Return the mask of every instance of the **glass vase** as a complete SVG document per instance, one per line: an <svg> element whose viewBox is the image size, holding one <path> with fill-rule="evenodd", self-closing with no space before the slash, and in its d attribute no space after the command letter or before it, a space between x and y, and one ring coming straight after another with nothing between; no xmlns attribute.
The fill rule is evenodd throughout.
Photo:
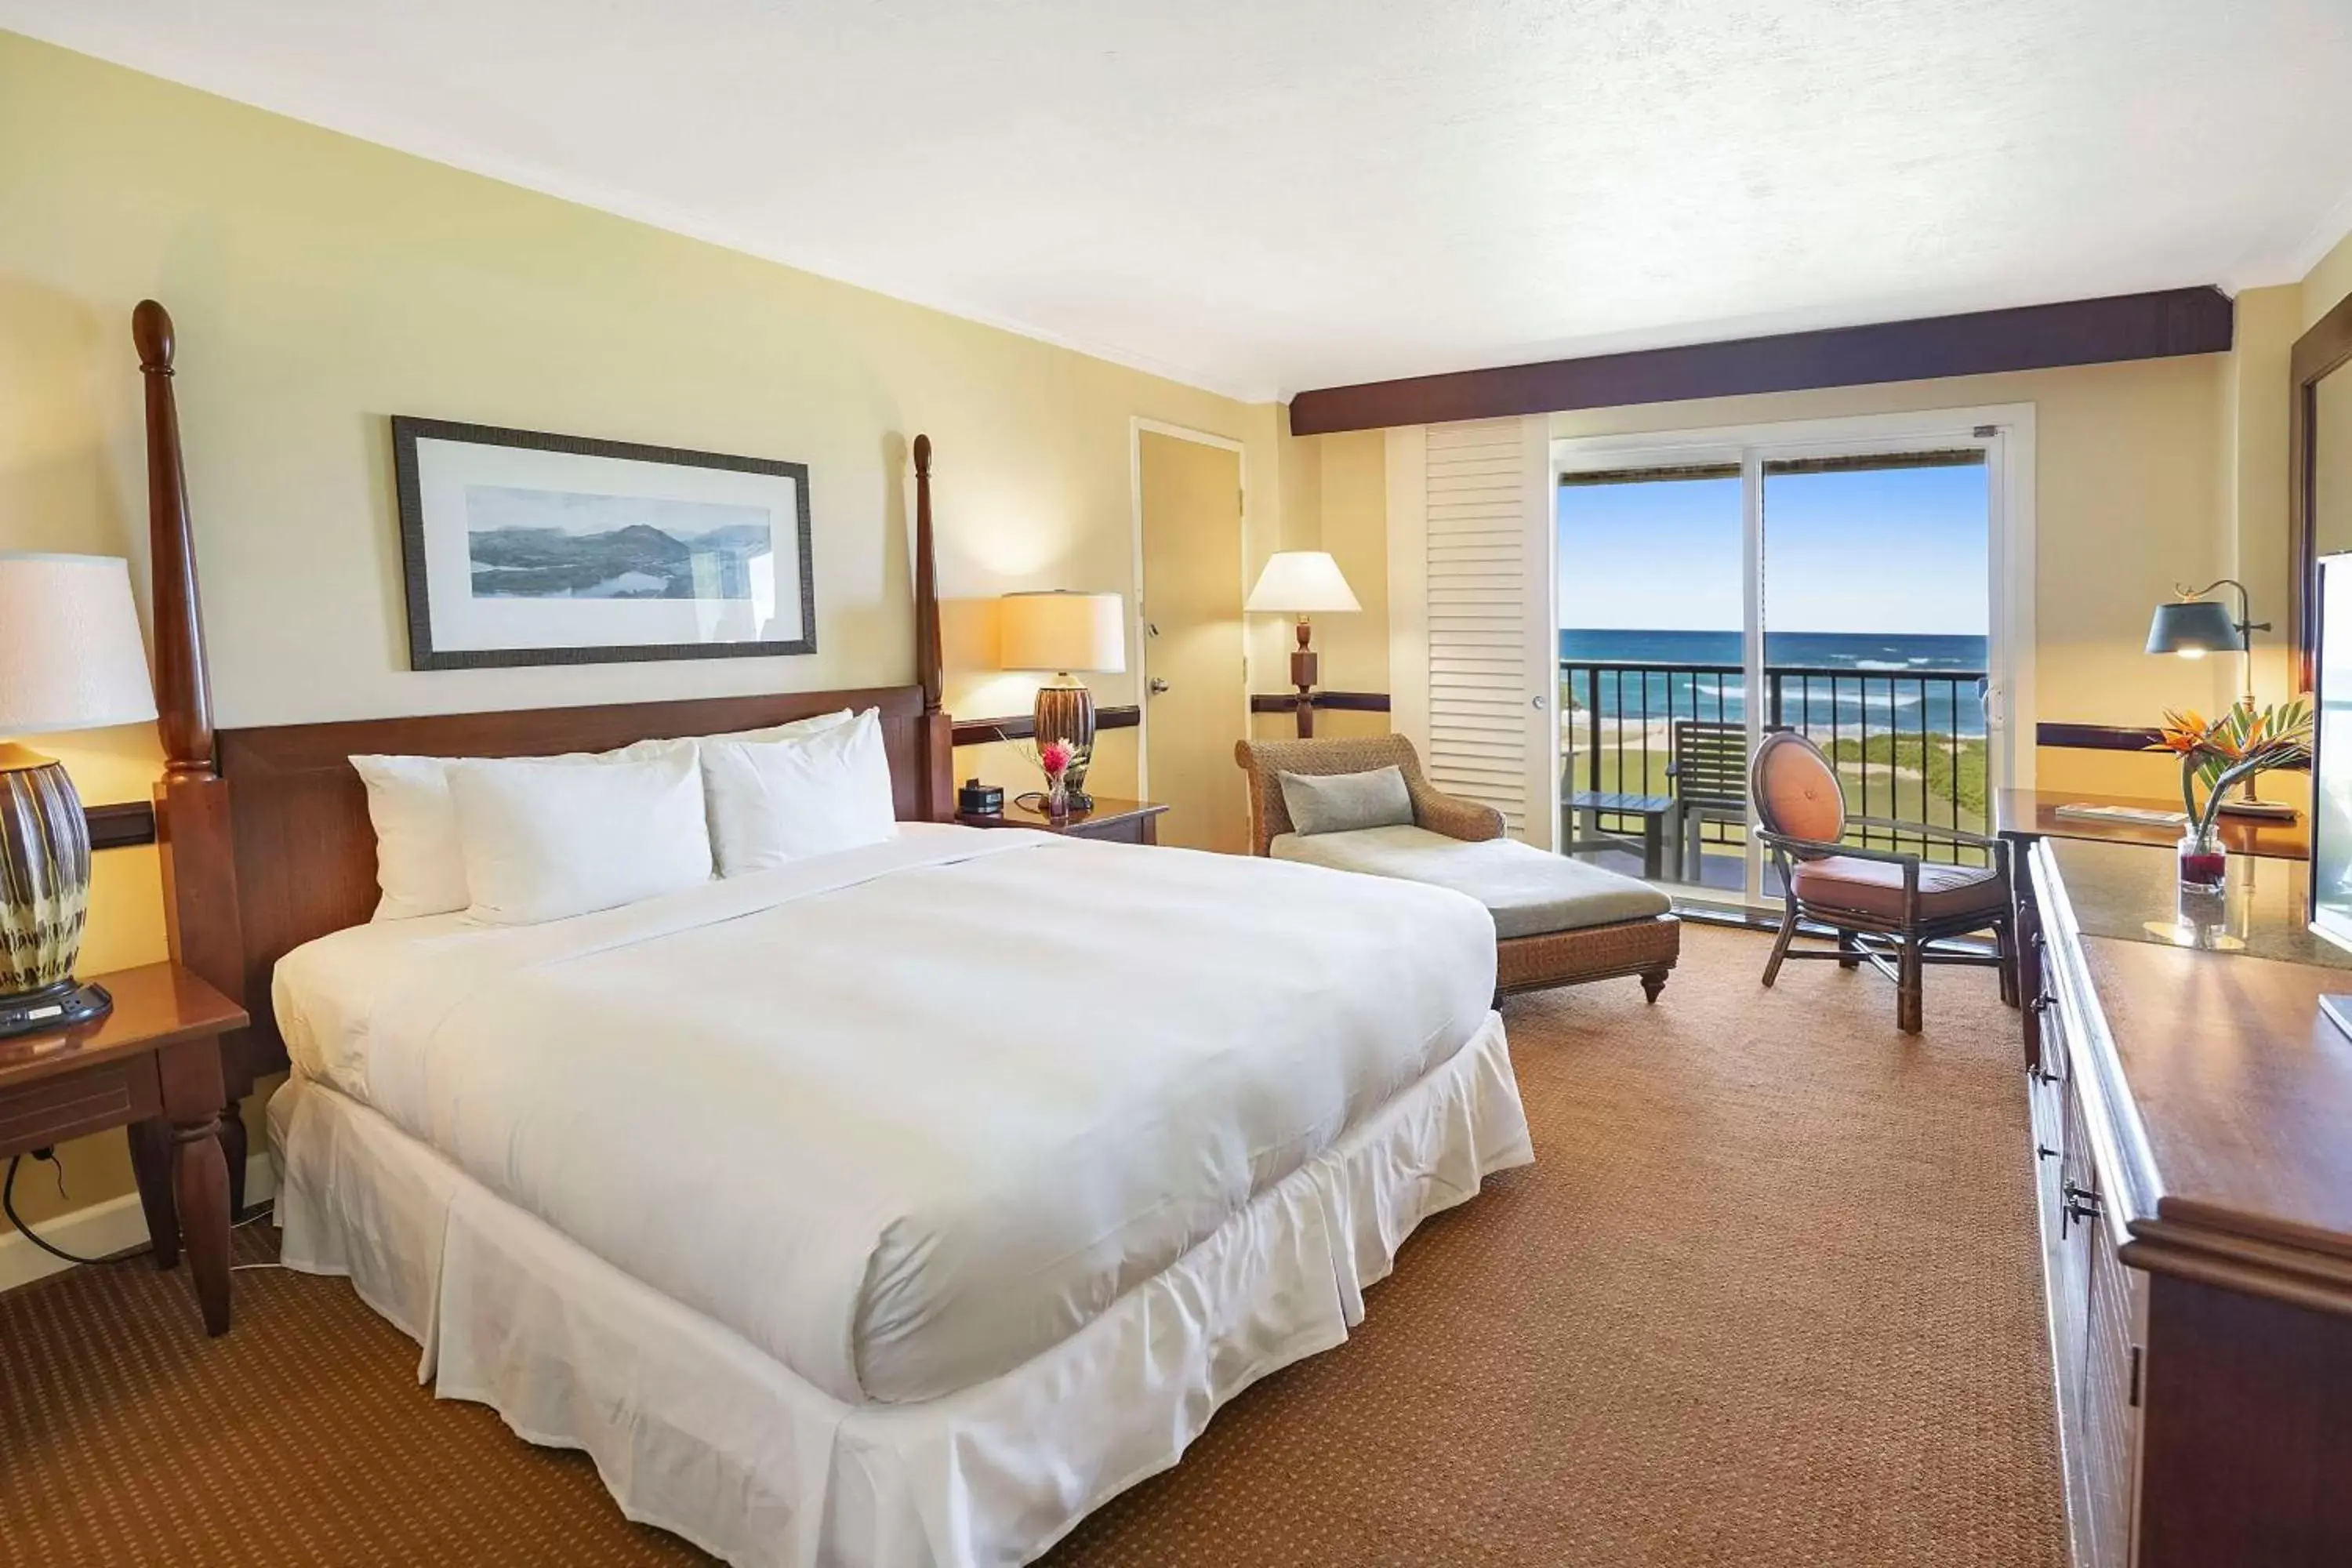
<svg viewBox="0 0 2352 1568"><path fill-rule="evenodd" d="M1058 773L1048 776L1045 802L1047 816L1056 819L1067 816L1070 809L1066 773Z"/></svg>
<svg viewBox="0 0 2352 1568"><path fill-rule="evenodd" d="M2193 823L2178 842L2179 881L2181 889L2207 892L2220 892L2226 883L2228 855L2216 828L2209 824Z"/></svg>

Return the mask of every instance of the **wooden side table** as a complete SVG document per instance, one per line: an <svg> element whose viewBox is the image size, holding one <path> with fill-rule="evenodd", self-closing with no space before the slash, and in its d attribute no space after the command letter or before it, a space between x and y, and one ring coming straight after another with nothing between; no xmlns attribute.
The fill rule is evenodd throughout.
<svg viewBox="0 0 2352 1568"><path fill-rule="evenodd" d="M246 1012L186 969L166 963L86 977L107 988L115 1005L105 1017L79 1028L0 1040L0 1160L112 1127L131 1128L134 1162L160 1266L170 1267L184 1241L206 1331L222 1335L230 1326L229 1181L219 1130L226 1100L219 1037L249 1022Z"/></svg>
<svg viewBox="0 0 2352 1568"><path fill-rule="evenodd" d="M1009 800L1002 813L961 815L955 819L964 826L986 828L1020 827L1060 833L1073 837L1139 845L1157 845L1156 819L1170 808L1162 804L1096 796L1092 810L1056 820L1043 812Z"/></svg>

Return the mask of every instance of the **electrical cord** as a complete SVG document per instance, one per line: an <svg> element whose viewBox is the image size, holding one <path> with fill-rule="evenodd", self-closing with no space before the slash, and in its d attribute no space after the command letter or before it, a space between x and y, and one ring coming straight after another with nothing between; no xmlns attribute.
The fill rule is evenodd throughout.
<svg viewBox="0 0 2352 1568"><path fill-rule="evenodd" d="M0 1210L17 1231L40 1250L68 1263L85 1266L106 1265L128 1261L152 1252L152 1242L134 1250L106 1258L89 1258L72 1253L53 1244L39 1235L17 1214L14 1201L14 1188L23 1155L10 1156L5 1177L0 1177ZM62 1193L62 1173L60 1170L60 1189Z"/></svg>
<svg viewBox="0 0 2352 1568"><path fill-rule="evenodd" d="M14 1227L40 1250L65 1262L79 1266L100 1266L119 1264L150 1255L153 1250L152 1242L131 1250L102 1258L83 1257L59 1247L39 1235L16 1212L14 1201L14 1188L23 1155L9 1158L5 1176L0 1176L0 1210ZM269 1216L270 1207L263 1205L240 1219L232 1219L231 1230L238 1229ZM259 1267L278 1267L274 1265L238 1265L231 1271ZM64 1192L60 1167L59 1191ZM42 1155L51 1160L55 1163L54 1155Z"/></svg>

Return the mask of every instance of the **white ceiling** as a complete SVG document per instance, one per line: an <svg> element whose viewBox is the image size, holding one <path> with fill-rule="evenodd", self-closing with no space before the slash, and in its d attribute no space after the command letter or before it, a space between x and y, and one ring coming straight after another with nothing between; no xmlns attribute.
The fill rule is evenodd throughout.
<svg viewBox="0 0 2352 1568"><path fill-rule="evenodd" d="M1252 399L1383 376L2207 282L2233 288L2296 279L2352 221L2352 3L2316 0L0 0L0 25L376 142Z"/></svg>

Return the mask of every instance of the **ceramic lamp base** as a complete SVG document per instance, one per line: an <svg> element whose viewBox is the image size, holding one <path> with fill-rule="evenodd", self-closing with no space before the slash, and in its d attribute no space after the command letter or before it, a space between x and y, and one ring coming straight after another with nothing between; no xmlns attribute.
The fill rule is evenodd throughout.
<svg viewBox="0 0 2352 1568"><path fill-rule="evenodd" d="M1090 689L1065 677L1064 683L1040 687L1032 710L1035 743L1041 746L1056 739L1073 746L1078 756L1064 776L1065 787L1074 809L1090 809L1093 801L1083 790L1097 731L1096 709Z"/></svg>
<svg viewBox="0 0 2352 1568"><path fill-rule="evenodd" d="M78 795L61 764L16 745L0 744L0 1004L14 1005L69 984L85 929L91 870L87 820Z"/></svg>

